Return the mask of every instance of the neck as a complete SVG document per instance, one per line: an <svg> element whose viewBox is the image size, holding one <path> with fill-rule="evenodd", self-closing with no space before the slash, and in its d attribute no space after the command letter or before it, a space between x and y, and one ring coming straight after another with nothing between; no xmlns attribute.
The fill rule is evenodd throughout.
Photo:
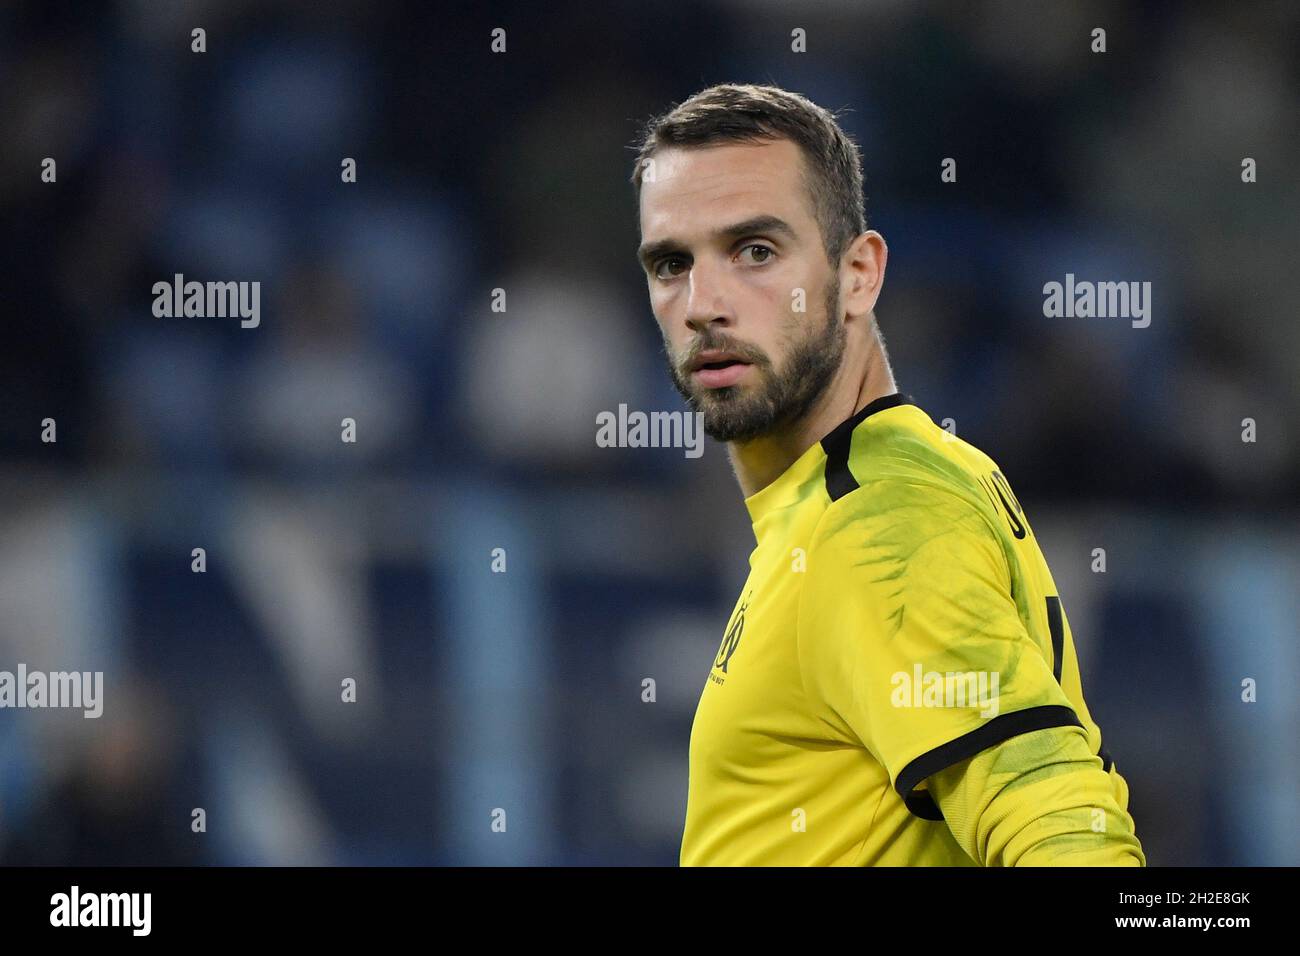
<svg viewBox="0 0 1300 956"><path fill-rule="evenodd" d="M855 356L851 345L846 348L843 362L823 395L808 413L799 420L765 435L746 442L728 443L728 453L743 496L747 498L761 490L785 472L801 455L838 425L876 399L893 393L898 389L878 338L872 334L865 356Z"/></svg>

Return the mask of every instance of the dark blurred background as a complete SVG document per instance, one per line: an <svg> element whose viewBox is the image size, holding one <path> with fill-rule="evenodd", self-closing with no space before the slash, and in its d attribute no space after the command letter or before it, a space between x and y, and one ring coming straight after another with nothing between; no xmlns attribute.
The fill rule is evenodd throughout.
<svg viewBox="0 0 1300 956"><path fill-rule="evenodd" d="M1152 864L1298 864L1300 479L1294 259L1300 234L1300 10L1294 4L774 2L434 5L415 2L37 2L6 3L0 17L0 209L4 318L0 339L0 669L103 670L105 714L0 709L0 863L676 864L685 804L686 752L692 713L753 544L747 516L720 445L691 460L677 450L598 448L594 416L605 409L677 409L638 263L630 148L644 119L714 82L776 82L835 110L863 150L869 222L890 242L889 276L877 311L901 389L1001 463L1040 536L1080 648L1088 704L1130 786L1139 835ZM1044 318L1042 285L1065 277L1153 283L1153 321ZM152 285L185 278L261 282L261 326L244 330L236 318L155 318ZM958 182L940 182L942 158L958 159ZM1092 28L1107 29L1107 53L1090 52ZM340 182L343 157L357 160L357 183ZM57 159L57 183L41 182L42 158ZM790 52L793 29L807 30L808 53ZM507 53L489 51L493 28L506 29ZM342 418L357 420L357 442L340 441ZM191 53L192 28L206 29L207 52ZM506 809L507 832L490 832L492 809ZM1243 158L1257 161L1258 183L1242 183ZM507 572L491 573L492 549L505 548ZM207 550L207 573L190 571L195 547ZM357 680L357 703L341 702L343 679ZM57 443L41 442L43 419L56 419ZM1258 702L1241 702L1246 678L1258 681Z"/></svg>

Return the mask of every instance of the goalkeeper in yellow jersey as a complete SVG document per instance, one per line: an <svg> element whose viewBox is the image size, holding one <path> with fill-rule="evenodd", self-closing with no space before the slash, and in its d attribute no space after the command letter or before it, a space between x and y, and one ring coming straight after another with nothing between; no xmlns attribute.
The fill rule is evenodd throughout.
<svg viewBox="0 0 1300 956"><path fill-rule="evenodd" d="M995 461L936 424L896 386L874 314L886 267L887 244L866 226L859 152L828 111L777 87L727 84L705 90L647 124L634 169L641 228L640 258L674 382L713 438L725 442L755 533L750 569L706 678L691 730L687 812L679 860L684 865L1146 865L1128 808L1128 793L1084 701L1070 624L1027 516Z"/></svg>

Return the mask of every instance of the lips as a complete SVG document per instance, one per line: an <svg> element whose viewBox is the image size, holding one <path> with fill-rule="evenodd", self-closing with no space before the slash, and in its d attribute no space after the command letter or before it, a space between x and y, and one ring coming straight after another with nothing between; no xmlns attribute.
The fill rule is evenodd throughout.
<svg viewBox="0 0 1300 956"><path fill-rule="evenodd" d="M699 354L690 364L691 376L701 385L711 388L724 387L736 384L746 373L751 364L735 353L722 350L707 350Z"/></svg>

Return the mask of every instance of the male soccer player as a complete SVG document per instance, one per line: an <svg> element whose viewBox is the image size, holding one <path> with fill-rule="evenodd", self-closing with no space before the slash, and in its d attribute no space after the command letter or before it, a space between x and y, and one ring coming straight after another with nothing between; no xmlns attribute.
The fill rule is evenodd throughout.
<svg viewBox="0 0 1300 956"><path fill-rule="evenodd" d="M699 701L690 740L688 802L680 859L682 865L1146 865L1128 808L1128 792L1085 705L1069 622L1025 512L993 459L934 424L895 384L874 312L885 272L887 246L878 231L867 231L859 151L828 111L779 87L729 84L707 88L647 125L634 170L642 238L639 254L674 382L713 438L725 442L757 539L750 566Z"/></svg>

